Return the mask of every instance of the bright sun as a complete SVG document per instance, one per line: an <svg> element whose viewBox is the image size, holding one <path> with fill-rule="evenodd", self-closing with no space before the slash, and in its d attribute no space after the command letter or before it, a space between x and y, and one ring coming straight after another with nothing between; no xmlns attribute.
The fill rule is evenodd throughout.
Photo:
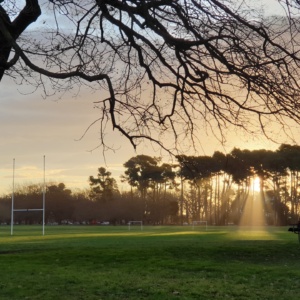
<svg viewBox="0 0 300 300"><path fill-rule="evenodd" d="M260 190L260 181L259 177L255 177L253 180L252 184L252 188L254 192L259 192Z"/></svg>

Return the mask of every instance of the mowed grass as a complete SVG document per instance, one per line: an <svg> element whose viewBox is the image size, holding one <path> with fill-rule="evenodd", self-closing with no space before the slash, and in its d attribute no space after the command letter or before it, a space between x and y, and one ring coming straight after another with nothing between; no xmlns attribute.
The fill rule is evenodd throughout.
<svg viewBox="0 0 300 300"><path fill-rule="evenodd" d="M207 231L199 228L194 230L190 227L144 227L143 231L136 227L129 231L127 227L101 226L60 226L46 227L45 236L41 236L41 227L29 226L14 226L14 236L10 236L10 226L0 226L0 300L37 299L49 300L58 299L82 300L97 299L219 299L290 299L300 299L300 249L297 235L288 232L286 227L276 228L256 228L220 227L209 227Z"/></svg>

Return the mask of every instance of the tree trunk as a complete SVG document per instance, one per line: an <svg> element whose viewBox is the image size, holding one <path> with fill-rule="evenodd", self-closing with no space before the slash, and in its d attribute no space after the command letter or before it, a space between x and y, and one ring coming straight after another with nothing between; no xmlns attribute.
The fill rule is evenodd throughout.
<svg viewBox="0 0 300 300"><path fill-rule="evenodd" d="M38 1L39 0L27 0L24 8L14 20L12 23L7 13L0 4L0 81L2 80L5 70L10 68L13 64L9 64L9 57L14 43L17 39L25 30L29 25L37 20L41 13L40 7ZM17 61L18 60L14 60L14 64Z"/></svg>
<svg viewBox="0 0 300 300"><path fill-rule="evenodd" d="M12 46L7 42L6 37L6 32L7 28L11 28L12 25L10 20L5 10L0 5L0 82L2 78L3 77L4 73L11 49Z"/></svg>

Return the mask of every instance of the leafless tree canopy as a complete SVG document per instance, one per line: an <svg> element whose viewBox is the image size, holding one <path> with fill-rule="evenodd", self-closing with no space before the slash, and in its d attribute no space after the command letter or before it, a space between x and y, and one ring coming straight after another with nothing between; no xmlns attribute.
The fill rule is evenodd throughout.
<svg viewBox="0 0 300 300"><path fill-rule="evenodd" d="M103 126L109 122L135 145L144 139L153 140L163 147L176 149L185 137L194 143L199 131L204 130L222 139L224 129L231 125L253 132L260 131L268 136L271 130L269 126L275 122L284 128L291 119L299 123L300 119L299 78L299 38L298 1L280 1L286 15L265 17L258 8L253 9L253 1L219 0L95 0L54 0L50 1L27 0L22 7L18 7L19 1L4 1L0 6L0 80L4 75L14 77L18 83L27 82L43 89L47 95L49 86L58 91L86 85L100 91L97 105L101 112L99 120ZM35 26L27 27L38 19ZM173 141L169 140L172 131Z"/></svg>

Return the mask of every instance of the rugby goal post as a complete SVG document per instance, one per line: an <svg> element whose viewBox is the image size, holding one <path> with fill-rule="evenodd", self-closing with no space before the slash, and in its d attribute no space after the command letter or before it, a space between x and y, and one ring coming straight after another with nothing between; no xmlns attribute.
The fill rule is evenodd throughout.
<svg viewBox="0 0 300 300"><path fill-rule="evenodd" d="M194 231L195 227L204 227L206 232L207 230L207 221L193 221L192 224L192 228Z"/></svg>
<svg viewBox="0 0 300 300"><path fill-rule="evenodd" d="M12 195L11 214L11 235L13 235L14 219L14 212L27 212L38 211L42 211L42 235L46 234L45 233L45 194L46 190L45 185L45 156L44 154L43 161L43 179L42 198L42 208L34 208L26 209L28 208L22 209L15 209L14 206L14 200L15 180L15 159L13 159L13 174L12 191Z"/></svg>
<svg viewBox="0 0 300 300"><path fill-rule="evenodd" d="M140 225L141 230L143 230L143 222L141 221L129 221L128 224L128 229L130 232L132 225Z"/></svg>

